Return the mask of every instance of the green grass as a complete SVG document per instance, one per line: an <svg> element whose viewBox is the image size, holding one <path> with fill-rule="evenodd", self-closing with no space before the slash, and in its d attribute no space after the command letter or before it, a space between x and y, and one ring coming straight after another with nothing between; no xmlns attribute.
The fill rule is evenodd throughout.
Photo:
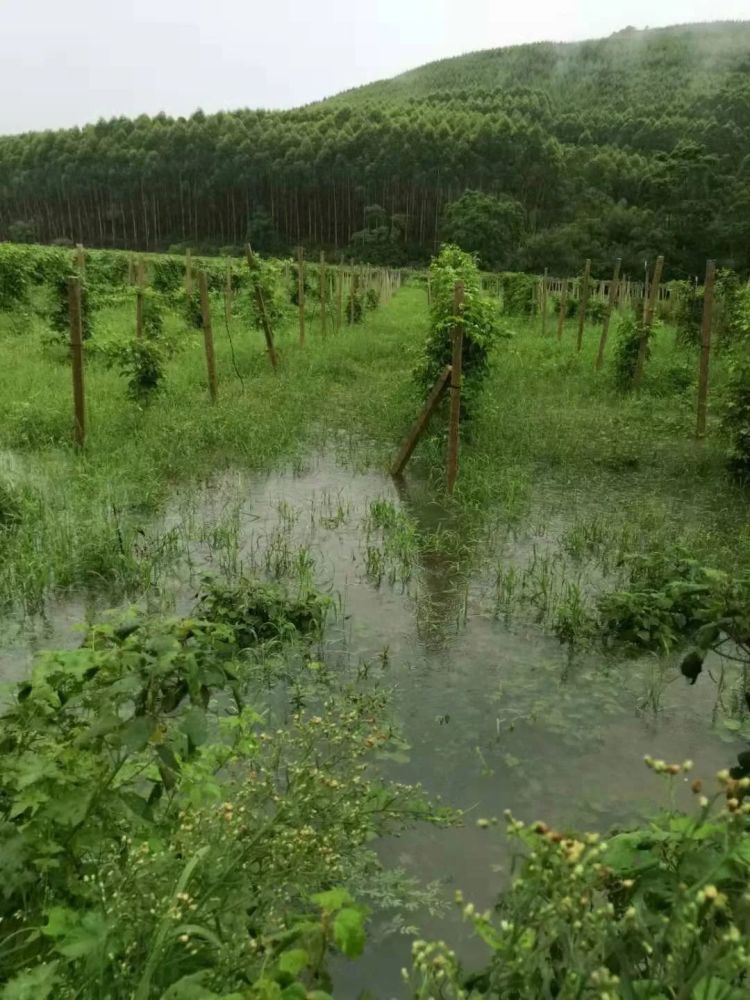
<svg viewBox="0 0 750 1000"><path fill-rule="evenodd" d="M0 442L3 478L13 511L12 522L1 529L0 602L37 609L48 592L71 588L102 588L133 594L152 588L180 553L176 538L156 527L161 506L177 487L200 482L227 467L264 471L327 442L354 463L385 467L421 403L411 378L428 326L424 291L407 287L359 325L322 340L317 322L310 318L306 346L300 349L294 316L276 333L281 361L278 373L271 371L260 334L235 319L231 325L234 361L218 300L213 309L220 397L216 406L209 403L201 334L187 331L180 317L169 316L168 332L181 348L168 363L164 391L145 407L128 399L125 382L93 349L86 363L88 435L85 451L78 455L71 446L72 411L70 373L63 349L45 344L48 333L39 318L0 315ZM625 395L615 390L610 371L593 372L599 328L588 328L582 353L575 352L575 322L569 322L561 342L540 333L540 321L511 321L513 338L500 343L475 421L465 429L452 539L463 552L507 522L540 508L548 520L564 514L567 543L580 556L659 544L683 544L718 563L736 561L738 549L747 548L743 494L727 480L717 414L726 371L721 354L715 355L709 436L702 443L693 439L696 353L676 346L670 329L659 328L641 393ZM440 414L406 474L444 502L444 419ZM94 344L123 340L133 333L130 305L106 308L98 314ZM610 340L609 365L616 336L616 322ZM452 541L443 528L441 546Z"/></svg>

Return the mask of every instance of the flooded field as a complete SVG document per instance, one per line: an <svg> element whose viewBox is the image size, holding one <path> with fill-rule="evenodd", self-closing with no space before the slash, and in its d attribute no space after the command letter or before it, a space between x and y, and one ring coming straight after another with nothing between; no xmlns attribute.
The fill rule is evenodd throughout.
<svg viewBox="0 0 750 1000"><path fill-rule="evenodd" d="M397 483L377 471L361 471L332 449L277 472L259 476L230 471L192 491L177 495L151 533L171 539L175 558L147 599L149 607L187 612L203 572L230 578L251 574L279 580L291 586L312 584L332 595L334 607L319 650L329 669L358 674L363 683L383 684L391 693L392 717L403 738L402 749L383 758L382 765L395 780L422 784L429 794L464 812L463 824L446 829L424 827L380 845L381 858L427 884L435 882L434 913L414 912L395 929L385 916L374 927L363 962L338 969L341 983L354 996L359 985L377 980L387 996L398 989L400 967L408 963L410 937L400 932L412 924L423 934L445 936L446 923L461 924L448 903L458 886L480 907L490 906L507 877L510 860L504 836L476 827L476 819L501 816L507 808L521 818L598 830L638 818L663 800L663 789L643 766L644 752L670 760L696 759L707 775L731 762L733 736L721 724L736 678L729 664L717 662L689 687L671 661L649 656L635 660L558 641L540 622L540 605L510 601L508 580L539 580L541 563L552 603L562 580L572 579L563 554L583 505L578 496L554 497L555 518L545 518L542 503L523 522L491 528L480 546L455 546L462 529L416 478ZM74 624L101 614L106 601L101 595L91 602L80 599L52 602L46 618L7 628L2 667L6 681L24 675L35 648L66 646L78 642ZM583 587L594 591L605 576L578 568ZM270 703L282 719L292 711L291 701L272 695Z"/></svg>

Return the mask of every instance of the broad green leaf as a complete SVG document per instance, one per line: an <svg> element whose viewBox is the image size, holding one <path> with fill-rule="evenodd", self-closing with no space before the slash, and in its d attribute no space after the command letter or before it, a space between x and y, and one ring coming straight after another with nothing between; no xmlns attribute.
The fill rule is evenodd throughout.
<svg viewBox="0 0 750 1000"><path fill-rule="evenodd" d="M204 971L183 977L171 985L161 996L160 1000L218 1000L219 995L202 985L202 981L208 973Z"/></svg>
<svg viewBox="0 0 750 1000"><path fill-rule="evenodd" d="M742 993L723 980L716 977L709 976L700 980L691 993L691 1000L742 1000L743 993Z"/></svg>
<svg viewBox="0 0 750 1000"><path fill-rule="evenodd" d="M132 752L137 752L144 749L147 745L155 729L155 720L149 716L136 716L123 725L120 735L123 745Z"/></svg>
<svg viewBox="0 0 750 1000"><path fill-rule="evenodd" d="M5 984L0 993L0 1000L47 1000L51 997L57 978L56 970L58 963L54 961L43 965L39 965L27 971L21 973Z"/></svg>
<svg viewBox="0 0 750 1000"><path fill-rule="evenodd" d="M208 731L206 716L205 711L199 707L195 706L187 711L183 719L180 727L188 739L193 748L198 747L206 742Z"/></svg>
<svg viewBox="0 0 750 1000"><path fill-rule="evenodd" d="M333 930L335 943L342 953L350 958L356 958L362 953L365 943L364 914L358 909L351 907L345 907L338 912L334 920Z"/></svg>
<svg viewBox="0 0 750 1000"><path fill-rule="evenodd" d="M301 983L293 983L283 989L282 995L283 1000L306 1000L307 996L308 996L307 991Z"/></svg>
<svg viewBox="0 0 750 1000"><path fill-rule="evenodd" d="M345 906L350 906L354 902L348 891L342 888L336 888L316 894L311 897L312 901L319 906L323 910L327 912L334 912Z"/></svg>
<svg viewBox="0 0 750 1000"><path fill-rule="evenodd" d="M282 953L278 960L278 966L281 971L296 977L308 964L308 953L303 949L292 949Z"/></svg>

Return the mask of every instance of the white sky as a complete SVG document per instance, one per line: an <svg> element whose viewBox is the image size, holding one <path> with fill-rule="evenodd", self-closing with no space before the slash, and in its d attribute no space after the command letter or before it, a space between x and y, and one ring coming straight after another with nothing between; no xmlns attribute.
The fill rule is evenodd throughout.
<svg viewBox="0 0 750 1000"><path fill-rule="evenodd" d="M637 0L611 5L598 0L333 0L13 0L0 0L0 133L83 124L104 117L148 113L189 114L200 106L205 112L242 107L286 108L313 101L347 88L389 76L439 58L473 50L548 39L561 41L604 36L629 24L640 27L699 21L750 18L750 0Z"/></svg>

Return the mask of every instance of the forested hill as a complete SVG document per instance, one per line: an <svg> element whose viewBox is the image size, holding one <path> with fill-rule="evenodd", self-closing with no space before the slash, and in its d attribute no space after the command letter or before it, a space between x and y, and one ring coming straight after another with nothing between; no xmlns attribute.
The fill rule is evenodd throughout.
<svg viewBox="0 0 750 1000"><path fill-rule="evenodd" d="M617 254L632 273L657 251L665 253L670 276L700 273L709 254L744 271L750 270L750 22L682 26L643 32L629 29L603 40L566 44L542 43L476 53L443 61L290 112L242 111L173 119L164 116L117 119L77 129L0 138L0 238L79 241L92 245L157 249L180 243L205 248L241 245L249 235L257 249L278 253L299 244L381 262L405 263L423 260L441 238L451 238L480 253L485 266L573 273L588 255L603 274Z"/></svg>

